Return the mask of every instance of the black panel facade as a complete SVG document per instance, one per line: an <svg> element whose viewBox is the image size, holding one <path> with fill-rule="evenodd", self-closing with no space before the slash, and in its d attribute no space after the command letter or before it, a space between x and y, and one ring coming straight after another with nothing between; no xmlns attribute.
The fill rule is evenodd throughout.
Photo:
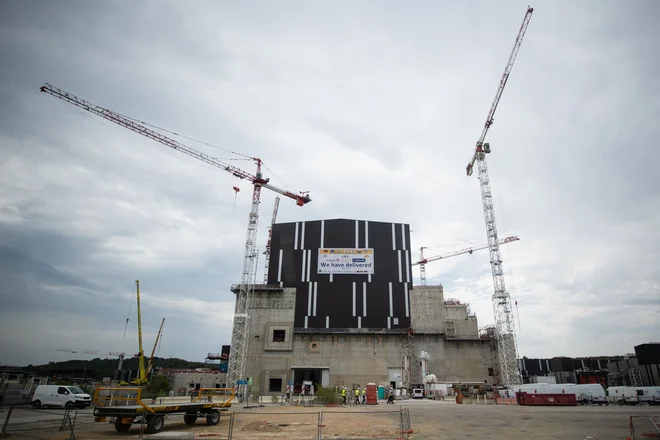
<svg viewBox="0 0 660 440"><path fill-rule="evenodd" d="M639 365L647 365L660 364L660 343L645 343L634 347L634 348Z"/></svg>
<svg viewBox="0 0 660 440"><path fill-rule="evenodd" d="M409 291L412 287L412 275L409 225L344 219L277 224L273 225L268 278L268 283L296 289L295 327L340 329L344 328L405 329L410 327ZM333 274L318 273L319 250L325 248L362 249L373 249L374 274L337 273Z"/></svg>

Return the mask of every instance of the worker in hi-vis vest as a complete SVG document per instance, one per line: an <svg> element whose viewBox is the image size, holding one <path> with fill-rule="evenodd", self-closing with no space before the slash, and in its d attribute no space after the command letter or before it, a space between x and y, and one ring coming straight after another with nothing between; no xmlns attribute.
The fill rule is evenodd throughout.
<svg viewBox="0 0 660 440"><path fill-rule="evenodd" d="M365 386L362 390L362 404L363 406L366 402L366 388Z"/></svg>
<svg viewBox="0 0 660 440"><path fill-rule="evenodd" d="M344 388L343 386L341 394L343 399L343 404L345 405L347 402L347 394L345 386Z"/></svg>
<svg viewBox="0 0 660 440"><path fill-rule="evenodd" d="M360 392L359 385L355 390L355 404L359 404L360 402Z"/></svg>

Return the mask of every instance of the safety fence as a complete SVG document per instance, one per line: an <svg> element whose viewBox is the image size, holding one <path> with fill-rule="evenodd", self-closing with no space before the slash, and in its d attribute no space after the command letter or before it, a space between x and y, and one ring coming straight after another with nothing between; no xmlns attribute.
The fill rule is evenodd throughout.
<svg viewBox="0 0 660 440"><path fill-rule="evenodd" d="M285 438L293 440L322 439L408 439L412 433L408 408L376 410L368 407L351 410L318 410L310 407L308 412L294 407L282 407L290 411L253 411L249 410L221 412L219 421L211 422L200 416L192 420L188 414L168 414L163 420L162 430L183 439L234 439L239 440L267 438ZM0 438L58 440L75 439L79 440L117 438L117 424L125 423L121 412L106 414L105 420L99 421L90 409L79 410L35 409L26 406L9 408L0 414ZM149 422L146 418L137 418L127 431L120 434L122 439L137 439L148 438Z"/></svg>

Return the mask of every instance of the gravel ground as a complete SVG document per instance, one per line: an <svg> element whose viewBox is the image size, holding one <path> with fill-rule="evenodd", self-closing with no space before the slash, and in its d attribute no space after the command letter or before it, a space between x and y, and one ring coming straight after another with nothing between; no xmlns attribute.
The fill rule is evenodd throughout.
<svg viewBox="0 0 660 440"><path fill-rule="evenodd" d="M624 440L629 434L629 414L640 415L660 414L660 407L581 406L575 407L523 407L515 405L469 404L458 405L452 402L416 401L398 401L395 405L328 407L267 406L263 408L245 409L238 405L234 406L234 421L233 438L239 440L250 439L284 438L293 440L316 439L318 434L318 412L323 410L322 429L324 439L399 439L399 419L398 408L409 408L413 431L410 440L505 439L567 439ZM8 426L11 437L19 440L40 438L54 440L69 438L69 432L58 432L64 414L62 410L33 411L28 409L15 409ZM166 418L164 433L178 433L199 439L228 438L229 417L223 417L218 426L207 426L204 419L200 419L192 426L184 425L182 415L172 415ZM117 433L111 423L94 423L91 409L77 412L75 433L77 439L138 438L139 425L135 425L128 434ZM644 434L652 432L653 427L645 420L639 418L636 422L638 438L654 438ZM4 420L6 412L0 414L0 420Z"/></svg>

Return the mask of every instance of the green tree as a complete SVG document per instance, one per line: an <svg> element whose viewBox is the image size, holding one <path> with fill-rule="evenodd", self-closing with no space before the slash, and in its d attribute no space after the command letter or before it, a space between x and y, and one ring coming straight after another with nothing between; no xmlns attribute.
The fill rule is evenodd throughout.
<svg viewBox="0 0 660 440"><path fill-rule="evenodd" d="M154 375L149 383L146 388L146 391L154 398L160 395L167 394L170 390L170 384L168 380L165 376Z"/></svg>

